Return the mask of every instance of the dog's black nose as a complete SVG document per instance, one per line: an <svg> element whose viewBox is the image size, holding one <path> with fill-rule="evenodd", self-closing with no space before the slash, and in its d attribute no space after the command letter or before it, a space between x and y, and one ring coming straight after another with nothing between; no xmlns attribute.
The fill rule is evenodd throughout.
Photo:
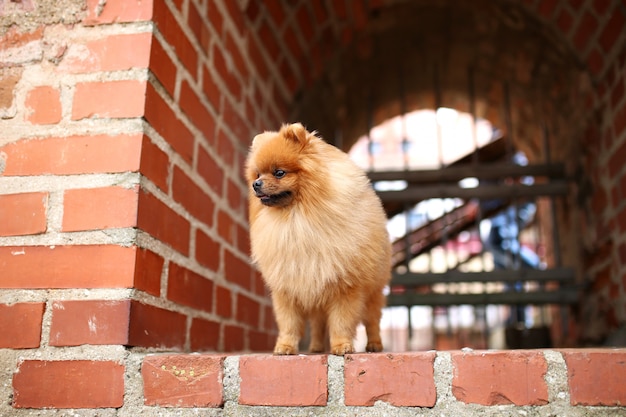
<svg viewBox="0 0 626 417"><path fill-rule="evenodd" d="M253 189L256 191L260 191L263 185L263 181L261 179L257 179L257 180L253 182Z"/></svg>

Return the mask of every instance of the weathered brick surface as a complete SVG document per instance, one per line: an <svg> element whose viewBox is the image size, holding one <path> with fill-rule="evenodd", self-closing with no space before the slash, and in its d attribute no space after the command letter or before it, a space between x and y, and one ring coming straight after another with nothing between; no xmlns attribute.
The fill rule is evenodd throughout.
<svg viewBox="0 0 626 417"><path fill-rule="evenodd" d="M459 401L490 406L504 404L527 405L543 405L548 403L548 388L544 377L547 371L547 363L541 351L477 351L472 353L458 352L451 352L454 369L452 385L452 392Z"/></svg>
<svg viewBox="0 0 626 417"><path fill-rule="evenodd" d="M111 301L105 300L69 300L65 301L56 301L51 304L52 314L50 330L50 346L105 345L124 345L128 343L129 318L130 310L130 300Z"/></svg>
<svg viewBox="0 0 626 417"><path fill-rule="evenodd" d="M135 247L125 247L114 245L83 245L79 246L56 246L52 247L36 246L0 247L0 288L130 288L133 283L135 260Z"/></svg>
<svg viewBox="0 0 626 417"><path fill-rule="evenodd" d="M327 357L323 355L301 356L282 356L255 355L240 357L239 370L241 379L239 403L249 405L286 406L315 406L326 405L328 396L327 387Z"/></svg>
<svg viewBox="0 0 626 417"><path fill-rule="evenodd" d="M108 187L104 188L78 189L64 191L64 206L62 231L74 231L132 227L136 226L137 221L138 187L128 189L120 187Z"/></svg>
<svg viewBox="0 0 626 417"><path fill-rule="evenodd" d="M37 302L28 302L9 305L5 304L0 304L0 348L22 349L27 348L36 348L40 346L43 316L45 308L45 303Z"/></svg>
<svg viewBox="0 0 626 417"><path fill-rule="evenodd" d="M426 353L411 353L403 354L399 353L379 355L359 354L345 356L345 405L364 406L372 406L377 401L384 401L396 406L433 407L437 398L434 380L434 366L435 352Z"/></svg>
<svg viewBox="0 0 626 417"><path fill-rule="evenodd" d="M161 349L181 350L184 348L186 336L186 317L180 313L141 303L137 301L132 301L131 304L128 345L133 346L162 348Z"/></svg>
<svg viewBox="0 0 626 417"><path fill-rule="evenodd" d="M609 349L590 349L588 350L567 350L562 352L568 369L568 380L570 391L570 400L572 405L607 406L623 406L626 402L626 352Z"/></svg>
<svg viewBox="0 0 626 417"><path fill-rule="evenodd" d="M0 236L9 236L30 235L42 233L47 230L47 222L46 213L48 197L48 193L40 192L28 193L0 195Z"/></svg>
<svg viewBox="0 0 626 417"><path fill-rule="evenodd" d="M124 400L124 366L118 363L110 361L65 360L51 361L27 360L19 364L18 369L13 378L13 406L17 408L111 408L122 407Z"/></svg>
<svg viewBox="0 0 626 417"><path fill-rule="evenodd" d="M144 383L144 401L146 405L170 407L220 407L223 403L223 392L222 385L224 356L216 355L204 355L200 356L192 355L157 355L148 356L144 359L141 371Z"/></svg>

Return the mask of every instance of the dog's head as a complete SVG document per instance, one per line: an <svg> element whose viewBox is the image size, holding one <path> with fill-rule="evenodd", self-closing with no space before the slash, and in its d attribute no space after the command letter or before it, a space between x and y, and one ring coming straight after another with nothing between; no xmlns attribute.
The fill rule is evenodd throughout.
<svg viewBox="0 0 626 417"><path fill-rule="evenodd" d="M287 207L292 203L298 194L301 186L302 162L307 145L314 135L306 130L300 123L285 125L277 132L265 132L254 137L248 157L246 168L246 177L254 195L263 205L271 207Z"/></svg>

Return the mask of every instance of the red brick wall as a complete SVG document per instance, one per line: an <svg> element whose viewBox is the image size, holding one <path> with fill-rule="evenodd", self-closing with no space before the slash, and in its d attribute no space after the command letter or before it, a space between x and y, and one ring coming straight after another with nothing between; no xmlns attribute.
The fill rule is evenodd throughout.
<svg viewBox="0 0 626 417"><path fill-rule="evenodd" d="M356 47L366 53L369 44L358 42L378 9L388 7L385 1L311 1L282 2L182 0L41 1L0 2L0 361L6 364L0 372L0 414L11 414L21 407L105 407L182 406L176 396L201 386L208 388L192 400L211 407L230 402L257 405L259 394L248 389L274 389L262 378L251 383L249 370L286 369L280 380L301 374L315 382L305 393L276 394L277 405L313 404L368 407L379 398L402 407L430 407L449 398L458 406L474 403L489 408L504 400L561 414L558 407L591 407L587 412L624 402L622 373L607 375L605 366L618 367L623 356L600 352L598 357L581 352L486 355L460 353L354 356L346 358L344 380L337 386L337 358L321 356L303 358L231 357L216 360L201 356L169 358L154 367L173 381L171 397L164 396L161 388L141 394L137 373L143 357L125 346L184 351L266 351L272 347L275 332L270 305L260 278L249 264L245 192L241 172L249 140L257 131L275 127L296 113L294 105L318 81L340 47ZM582 275L592 284L580 308L581 338L597 343L626 320L626 262L623 147L626 140L625 5L616 1L532 0L519 3L539 26L560 40L580 63L581 77L568 93L583 114L568 117L589 128L575 135L562 135L555 147L564 149L575 143L574 165L580 161L588 186L580 196L581 205L566 212L562 220L584 248ZM526 374L538 391L520 393L511 385L519 379L485 375L467 382L476 369L498 369L497 375ZM407 398L396 377L406 363L421 375L419 395ZM590 379L611 380L615 390L585 385L579 376L590 374ZM242 382L236 397L226 389L235 364ZM193 369L204 376L197 385L180 371ZM494 393L471 389L471 385L499 387ZM376 391L382 380L393 392L389 394ZM226 394L214 396L216 378ZM362 100L357 119L367 112L367 103ZM546 377L556 367L557 379ZM144 371L156 356L144 361Z"/></svg>

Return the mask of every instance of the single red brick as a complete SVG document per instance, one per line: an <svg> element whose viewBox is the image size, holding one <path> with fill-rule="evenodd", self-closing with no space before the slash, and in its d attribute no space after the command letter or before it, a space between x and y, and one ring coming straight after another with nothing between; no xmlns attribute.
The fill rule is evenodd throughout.
<svg viewBox="0 0 626 417"><path fill-rule="evenodd" d="M139 192L138 221L138 227L161 241L169 245L174 249L183 254L189 253L190 226L189 222L151 194L145 191Z"/></svg>
<svg viewBox="0 0 626 417"><path fill-rule="evenodd" d="M178 202L194 217L209 227L213 224L213 219L215 207L215 203L212 197L208 195L189 177L176 165L174 168L172 184L172 194L174 199Z"/></svg>
<svg viewBox="0 0 626 417"><path fill-rule="evenodd" d="M231 208L236 211L242 210L244 203L246 199L242 190L236 183L230 180L227 180L227 189L226 187L228 201Z"/></svg>
<svg viewBox="0 0 626 417"><path fill-rule="evenodd" d="M52 303L52 319L50 331L50 346L75 346L87 344L92 345L126 345L128 340L130 300L119 300L115 301L103 300L70 300L66 301L56 301Z"/></svg>
<svg viewBox="0 0 626 417"><path fill-rule="evenodd" d="M229 249L225 249L224 254L225 276L227 281L238 285L246 289L250 290L252 286L252 269L249 263L239 257L234 255Z"/></svg>
<svg viewBox="0 0 626 417"><path fill-rule="evenodd" d="M212 321L194 318L191 325L190 332L190 349L195 352L202 351L219 351L220 331L221 323Z"/></svg>
<svg viewBox="0 0 626 417"><path fill-rule="evenodd" d="M83 360L49 361L30 360L19 363L17 372L13 375L13 407L18 408L117 408L122 406L124 401L124 366L118 363L110 361L91 361Z"/></svg>
<svg viewBox="0 0 626 417"><path fill-rule="evenodd" d="M235 154L236 150L234 145L230 138L225 134L224 130L219 130L217 138L217 153L221 159L223 161L227 164L232 166L236 163Z"/></svg>
<svg viewBox="0 0 626 417"><path fill-rule="evenodd" d="M207 278L174 263L170 263L169 267L167 293L167 298L173 302L191 307L197 310L212 312L213 304L213 293L214 283Z"/></svg>
<svg viewBox="0 0 626 417"><path fill-rule="evenodd" d="M147 82L138 80L119 80L121 81L91 82L78 83L75 88L74 97L72 107L72 120L78 120L86 118L129 118L140 117L144 115L144 107L146 99L146 88Z"/></svg>
<svg viewBox="0 0 626 417"><path fill-rule="evenodd" d="M64 195L64 205L62 231L75 231L135 227L137 223L138 186L129 189L121 187L112 187L65 190Z"/></svg>
<svg viewBox="0 0 626 417"><path fill-rule="evenodd" d="M146 119L151 125L172 147L185 161L190 162L192 161L195 138L191 132L181 121L169 105L154 88L150 83L147 88L146 97L146 104L145 115Z"/></svg>
<svg viewBox="0 0 626 417"><path fill-rule="evenodd" d="M153 7L153 0L107 0L104 4L99 0L87 0L87 15L83 22L87 25L92 25L112 23L143 21L147 21L151 20Z"/></svg>
<svg viewBox="0 0 626 417"><path fill-rule="evenodd" d="M233 316L232 307L233 304L232 299L232 292L228 288L217 285L216 290L216 314L224 318L230 318Z"/></svg>
<svg viewBox="0 0 626 417"><path fill-rule="evenodd" d="M167 191L168 187L167 179L168 177L169 159L168 155L155 144L151 140L148 136L144 135L142 142L140 172L162 190Z"/></svg>
<svg viewBox="0 0 626 417"><path fill-rule="evenodd" d="M49 86L40 86L29 91L25 100L25 106L31 110L31 112L27 117L27 121L33 124L55 124L60 122L62 115L62 110L60 98L60 91L56 88Z"/></svg>
<svg viewBox="0 0 626 417"><path fill-rule="evenodd" d="M250 326L259 327L260 306L259 302L255 300L240 293L237 293L237 309L236 318L238 322L250 325Z"/></svg>
<svg viewBox="0 0 626 417"><path fill-rule="evenodd" d="M164 263L164 259L155 253L146 249L140 248L137 251L135 272L134 281L134 288L141 291L144 291L150 294L158 297L160 295L161 277Z"/></svg>
<svg viewBox="0 0 626 417"><path fill-rule="evenodd" d="M345 404L357 406L372 406L377 401L381 400L396 406L421 407L434 407L437 397L434 379L434 360L436 355L433 351L424 353L390 354L359 354L346 356L344 372L345 380Z"/></svg>
<svg viewBox="0 0 626 417"><path fill-rule="evenodd" d="M179 101L181 109L190 119L194 125L202 134L206 138L210 138L214 136L216 123L214 118L201 101L198 96L187 82L183 81L181 88Z"/></svg>
<svg viewBox="0 0 626 417"><path fill-rule="evenodd" d="M186 333L186 317L181 314L138 302L133 300L131 304L129 334L129 340L128 344L132 346L166 348L182 350L184 348Z"/></svg>
<svg viewBox="0 0 626 417"><path fill-rule="evenodd" d="M617 350L611 349L587 349L583 350L566 350L562 352L567 366L570 392L570 401L572 405L601 406L623 406L626 402L626 350L622 349Z"/></svg>
<svg viewBox="0 0 626 417"><path fill-rule="evenodd" d="M225 352L238 352L244 350L245 346L245 332L243 328L239 326L235 325L224 325L224 336L223 343Z"/></svg>
<svg viewBox="0 0 626 417"><path fill-rule="evenodd" d="M242 356L239 361L240 387L240 394L239 403L244 405L267 406L325 406L328 398L327 381L327 355L290 356L252 355L250 356Z"/></svg>
<svg viewBox="0 0 626 417"><path fill-rule="evenodd" d="M272 352L276 338L276 334L268 334L267 332L251 329L248 336L250 345L249 347L251 351L256 352Z"/></svg>
<svg viewBox="0 0 626 417"><path fill-rule="evenodd" d="M203 148L199 146L198 159L198 163L197 170L200 175L213 191L219 195L222 193L224 182L224 172L213 157Z"/></svg>
<svg viewBox="0 0 626 417"><path fill-rule="evenodd" d="M544 376L547 371L547 363L541 351L520 351L513 351L455 352L451 353L454 370L452 385L452 392L459 401L491 406L504 404L527 405L544 405L548 403L548 389Z"/></svg>
<svg viewBox="0 0 626 417"><path fill-rule="evenodd" d="M45 306L45 303L37 302L31 303L19 303L11 305L4 304L0 304L0 348L22 349L23 348L38 348L40 344L42 323Z"/></svg>
<svg viewBox="0 0 626 417"><path fill-rule="evenodd" d="M141 147L141 133L134 134L111 136L105 135L58 137L35 139L26 139L10 143L0 148L5 155L6 166L3 175L9 176L40 175L44 174L65 175L89 173L137 171L139 167Z"/></svg>
<svg viewBox="0 0 626 417"><path fill-rule="evenodd" d="M48 193L40 192L31 193L0 195L0 236L10 236L31 235L45 232L47 228L46 210L48 197Z"/></svg>
<svg viewBox="0 0 626 417"><path fill-rule="evenodd" d="M149 67L159 81L167 91L171 98L174 96L174 91L176 80L177 68L159 41L155 37L152 41L152 47L150 53L150 60Z"/></svg>
<svg viewBox="0 0 626 417"><path fill-rule="evenodd" d="M146 32L145 33L115 34L99 39L86 41L74 40L69 46L57 68L59 72L74 73L81 73L128 70L134 68L148 68L152 38L152 33Z"/></svg>
<svg viewBox="0 0 626 417"><path fill-rule="evenodd" d="M237 225L230 214L220 209L217 216L218 220L217 219L218 232L220 236L230 244L233 245L236 243L238 230L237 229Z"/></svg>
<svg viewBox="0 0 626 417"><path fill-rule="evenodd" d="M218 270L220 263L220 249L221 245L216 241L198 228L196 236L196 252L195 256L197 261L202 265L209 268L214 271Z"/></svg>
<svg viewBox="0 0 626 417"><path fill-rule="evenodd" d="M221 355L155 355L144 358L141 372L143 380L144 392L144 404L151 406L174 407L219 407L224 403L222 386L223 374L223 364L225 357Z"/></svg>
<svg viewBox="0 0 626 417"><path fill-rule="evenodd" d="M0 247L0 288L132 288L135 263L135 247L125 247L114 245L79 245L77 246L66 246L46 247L38 246Z"/></svg>

